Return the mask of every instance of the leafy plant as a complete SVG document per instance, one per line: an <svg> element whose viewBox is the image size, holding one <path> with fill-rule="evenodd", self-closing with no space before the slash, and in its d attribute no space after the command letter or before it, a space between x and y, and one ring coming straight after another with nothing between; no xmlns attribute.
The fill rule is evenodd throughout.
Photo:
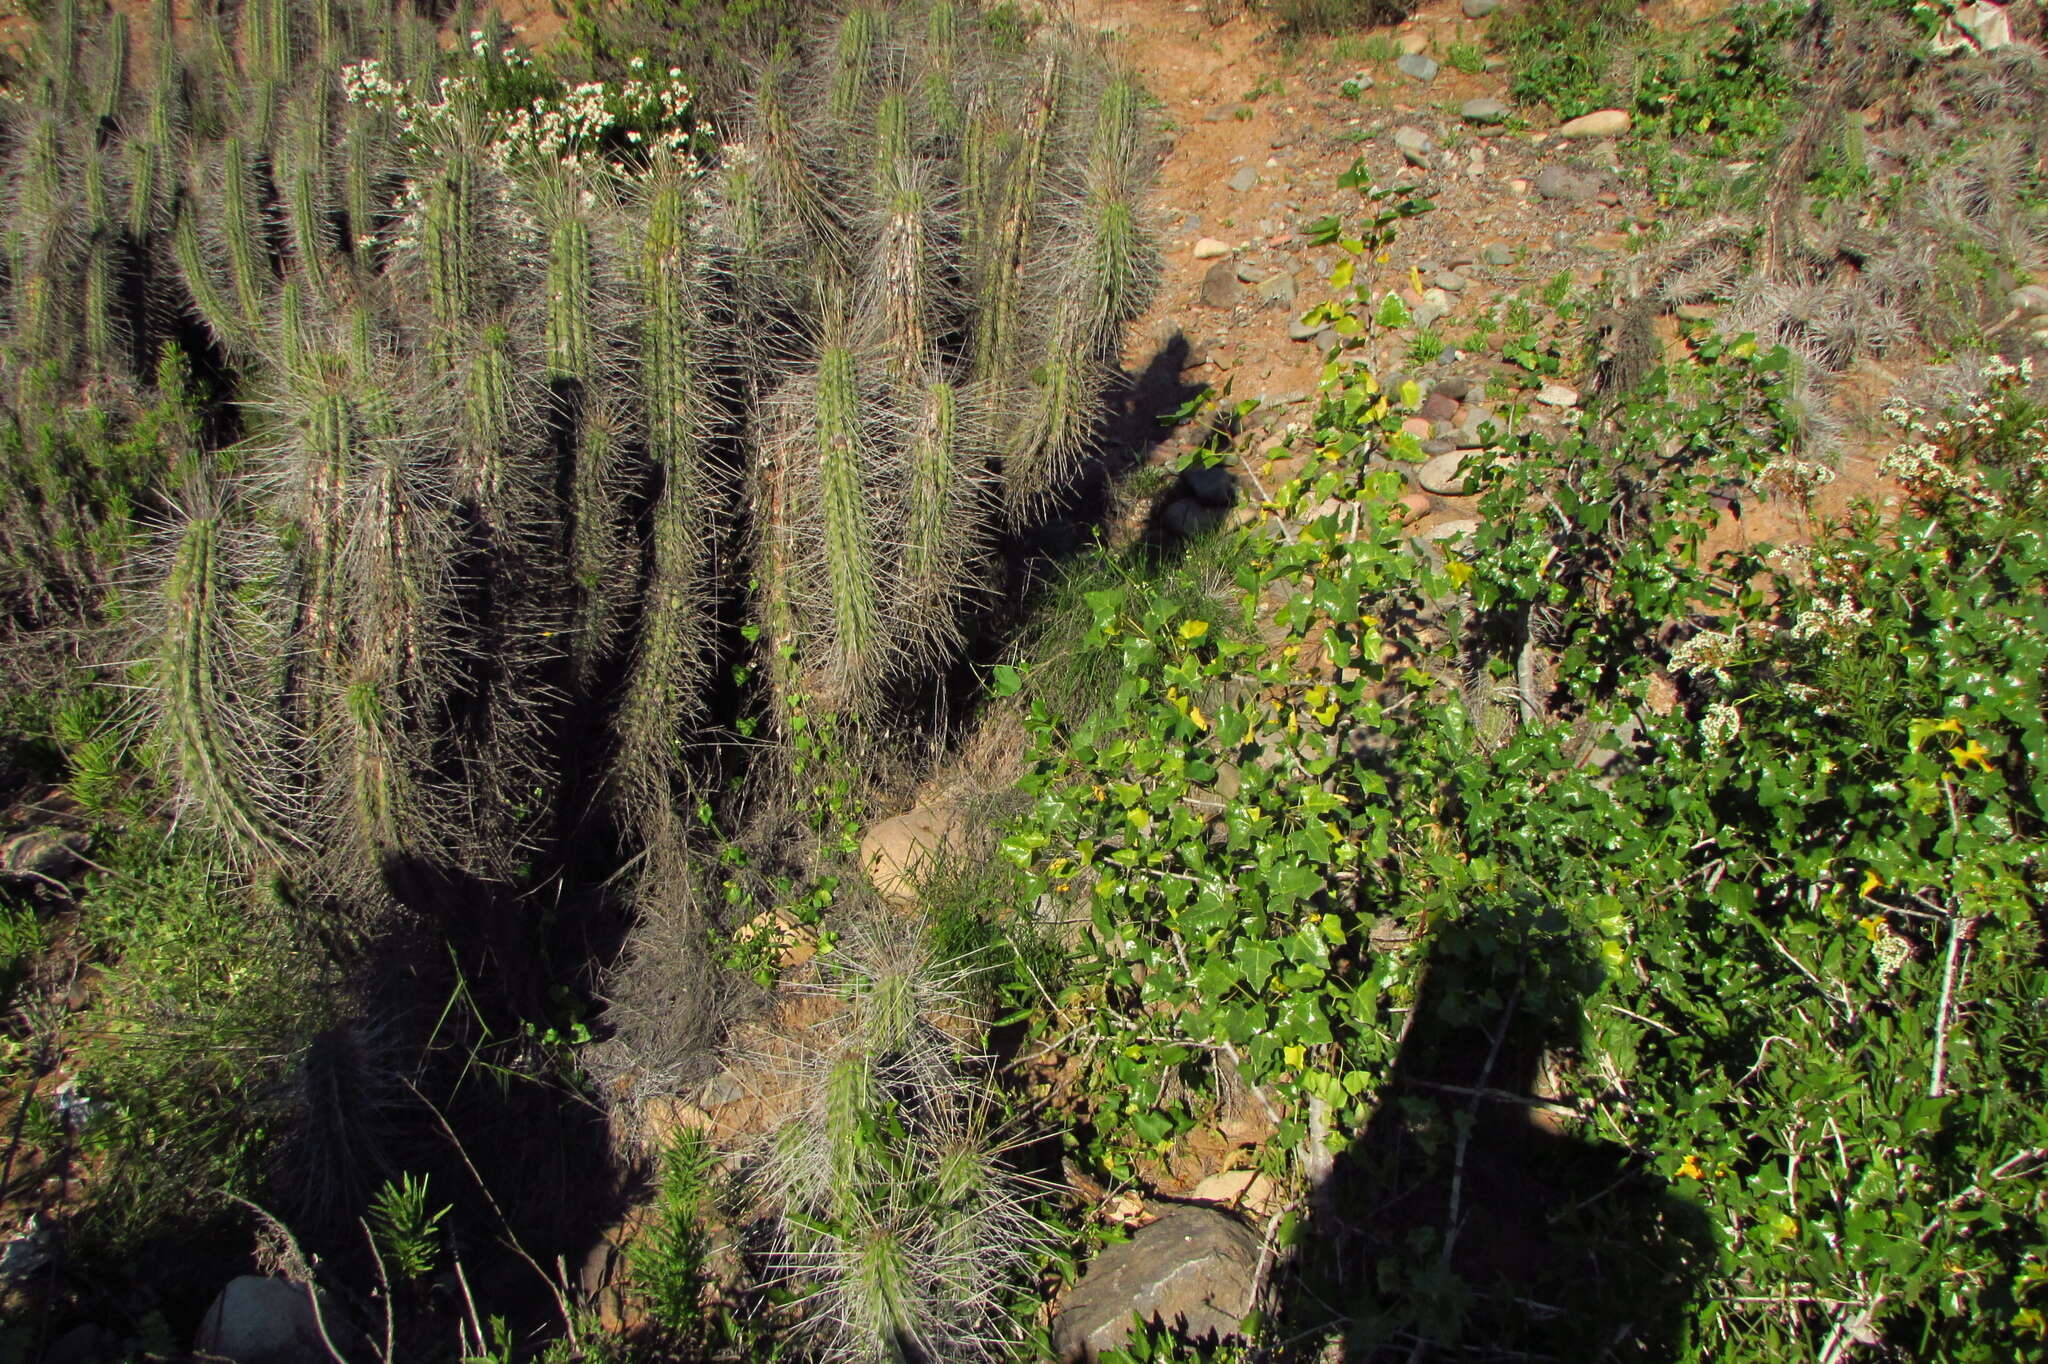
<svg viewBox="0 0 2048 1364"><path fill-rule="evenodd" d="M1410 362L1418 366L1427 365L1442 355L1448 347L1448 341L1433 327L1418 329L1408 343L1407 355Z"/></svg>
<svg viewBox="0 0 2048 1364"><path fill-rule="evenodd" d="M379 1250L390 1272L400 1283L413 1284L433 1272L441 1253L442 1221L451 1209L448 1205L430 1211L428 1177L402 1173L398 1179L386 1181L371 1197L367 1218Z"/></svg>
<svg viewBox="0 0 2048 1364"><path fill-rule="evenodd" d="M106 1253L208 1215L190 1196L195 1188L254 1194L264 1176L268 1144L291 1120L282 1085L290 1056L326 1022L335 1002L277 910L237 887L211 847L188 832L173 837L142 825L98 842L94 857L106 870L89 877L79 922L81 941L106 959L70 1059L80 1091L95 1101L98 1111L79 1139L102 1165L79 1225L92 1254Z"/></svg>
<svg viewBox="0 0 2048 1364"><path fill-rule="evenodd" d="M1643 26L1636 0L1598 0L1590 5L1567 0L1537 0L1496 20L1490 34L1507 54L1515 70L1511 93L1518 104L1547 104L1559 118L1571 118L1618 102L1618 94L1610 83L1610 73L1618 57Z"/></svg>
<svg viewBox="0 0 2048 1364"><path fill-rule="evenodd" d="M1477 75L1485 69L1485 58L1483 50L1475 42L1451 42L1446 51L1445 60L1446 64L1463 73Z"/></svg>
<svg viewBox="0 0 2048 1364"><path fill-rule="evenodd" d="M1404 1184L1372 1183L1371 1207L1412 1209L1345 1250L1344 1273L1369 1263L1374 1288L1335 1322L1312 1237L1279 1330L1340 1335L1351 1352L1471 1339L1568 1358L1597 1351L1620 1319L1653 1354L1712 1359L1823 1358L1851 1338L1937 1359L2003 1359L2035 1347L2041 1320L2041 880L2032 862L2044 798L2039 533L2048 432L2022 367L1994 361L1970 404L1937 416L1901 411L1907 438L1886 469L1911 495L1895 518L1865 508L1804 554L1704 556L1721 489L1761 485L1803 502L1829 471L1792 453L1791 357L1744 340L1696 339L1692 360L1669 364L1556 435L1521 431L1481 473L1480 528L1422 554L1392 524L1397 479L1363 472L1369 455L1407 457L1393 428L1407 403L1354 360L1329 372L1306 473L1264 500L1262 529L1224 546L1238 595L1207 608L1269 631L1251 646L1129 591L1093 591L1085 642L1119 658L1116 704L1061 712L1042 697L1031 708L1033 806L1004 845L1038 891L1087 924L1069 988L1037 1021L1082 1064L1076 1157L1134 1178L1242 1085L1310 1170L1333 1154ZM1458 1201L1488 1079L1431 1090L1428 1057L1475 1041L1483 1056L1538 1022L1565 1050L1553 1106L1579 1135L1549 1159L1608 1172L1542 1232L1623 1275L1607 1284L1537 1268L1541 1297L1514 1296L1461 1248ZM1384 320L1347 272L1320 318L1359 333ZM1397 1131L1401 1166L1373 1166ZM1440 643L1402 623L1437 621Z"/></svg>
<svg viewBox="0 0 2048 1364"><path fill-rule="evenodd" d="M651 1320L675 1345L684 1348L703 1348L708 1327L705 1303L706 1221L712 1209L710 1182L716 1158L703 1134L692 1129L679 1133L662 1154L654 1219L650 1229L632 1244L629 1257L634 1286L643 1297Z"/></svg>

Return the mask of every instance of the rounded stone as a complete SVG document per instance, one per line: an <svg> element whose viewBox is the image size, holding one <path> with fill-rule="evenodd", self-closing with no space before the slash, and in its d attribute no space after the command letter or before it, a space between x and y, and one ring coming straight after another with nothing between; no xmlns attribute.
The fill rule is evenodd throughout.
<svg viewBox="0 0 2048 1364"><path fill-rule="evenodd" d="M1592 112L1567 121L1556 129L1557 136L1576 139L1604 138L1617 136L1628 131L1631 124L1631 116L1627 111L1619 109L1605 109Z"/></svg>
<svg viewBox="0 0 2048 1364"><path fill-rule="evenodd" d="M1464 16L1470 19L1478 19L1488 17L1497 11L1501 0L1461 0L1461 9Z"/></svg>
<svg viewBox="0 0 2048 1364"><path fill-rule="evenodd" d="M1491 98L1476 98L1463 103L1460 108L1460 115L1465 121L1482 126L1496 125L1504 122L1508 113L1508 105L1502 100Z"/></svg>
<svg viewBox="0 0 2048 1364"><path fill-rule="evenodd" d="M1454 450L1431 458L1421 466L1417 473L1417 480L1426 491L1445 496L1468 496L1475 488L1474 472L1465 466L1471 452Z"/></svg>
<svg viewBox="0 0 2048 1364"><path fill-rule="evenodd" d="M1456 518L1422 529L1418 537L1432 545L1454 538L1469 538L1477 533L1483 523L1473 518Z"/></svg>

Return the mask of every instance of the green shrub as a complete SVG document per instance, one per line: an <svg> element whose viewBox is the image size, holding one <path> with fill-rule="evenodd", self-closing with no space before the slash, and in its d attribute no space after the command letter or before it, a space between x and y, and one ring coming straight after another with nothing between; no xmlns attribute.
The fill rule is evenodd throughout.
<svg viewBox="0 0 2048 1364"><path fill-rule="evenodd" d="M1120 657L1117 704L1066 715L1032 706L1032 808L1004 842L1028 883L1089 923L1069 990L1039 1022L1085 1066L1083 1158L1122 1178L1208 1116L1230 1074L1273 1106L1284 1147L1312 1170L1338 1146L1372 1178L1339 1264L1322 1262L1311 1233L1280 1331L1337 1333L1360 1356L1425 1340L1588 1358L1623 1320L1646 1357L1731 1360L1831 1357L1849 1337L1927 1359L1992 1361L2038 1350L2044 1313L2042 876L2037 851L2048 815L2048 730L2040 695L2048 648L2040 612L2048 430L2023 368L1995 361L1964 408L1912 414L1888 472L1910 495L1896 514L1866 508L1801 555L1702 559L1720 489L1763 486L1797 502L1829 475L1791 449L1790 357L1710 339L1559 435L1521 433L1482 475L1481 529L1425 555L1411 550L1389 514L1399 479L1362 472L1368 453L1413 460L1397 429L1420 390L1386 393L1356 364L1325 383L1310 469L1266 505L1276 525L1239 548L1235 617L1284 632L1271 648L1230 643L1198 620L1162 618L1120 591L1091 594L1086 644ZM1514 1027L1546 1037L1564 1060L1558 1108L1578 1136L1492 1150L1492 1156L1605 1173L1552 1218L1525 1297L1456 1247L1478 1101L1429 1089L1431 1049L1500 1045ZM1322 319L1370 332L1377 300L1352 287ZM1398 1129L1405 1166L1373 1165ZM1207 786L1229 791L1220 816L1193 798Z"/></svg>
<svg viewBox="0 0 2048 1364"><path fill-rule="evenodd" d="M1514 66L1512 93L1518 104L1547 105L1558 118L1565 119L1624 102L1626 93L1614 84L1617 66L1643 28L1638 0L1596 0L1591 5L1573 0L1534 0L1529 4L1497 18L1490 34Z"/></svg>
<svg viewBox="0 0 2048 1364"><path fill-rule="evenodd" d="M78 929L84 942L105 960L92 1003L82 1016L70 1064L98 1111L80 1135L84 1147L101 1161L80 1226L93 1246L111 1253L214 1212L216 1192L257 1193L267 1173L274 1140L292 1117L282 1082L297 1052L322 1025L328 1001L293 932L275 911L252 904L203 840L137 829L104 842L94 853L107 870L91 876Z"/></svg>
<svg viewBox="0 0 2048 1364"><path fill-rule="evenodd" d="M710 1183L717 1157L703 1134L692 1129L678 1133L661 1155L653 1225L631 1246L629 1259L634 1287L646 1304L649 1317L671 1346L702 1350L710 1337L706 1302L707 1221L712 1208Z"/></svg>

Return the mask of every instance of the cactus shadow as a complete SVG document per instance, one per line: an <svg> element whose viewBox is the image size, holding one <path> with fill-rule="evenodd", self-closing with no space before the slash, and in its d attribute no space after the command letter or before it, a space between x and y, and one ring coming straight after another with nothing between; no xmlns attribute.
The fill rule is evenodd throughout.
<svg viewBox="0 0 2048 1364"><path fill-rule="evenodd" d="M554 1301L537 1280L533 1263L552 1267L559 1255L573 1265L625 1214L631 1192L605 1114L575 1070L572 1049L599 964L615 959L628 921L623 907L594 892L565 891L550 913L536 913L535 900L436 860L392 859L385 878L405 911L360 963L360 996L378 1003L380 1048L404 1092L394 1101L375 1175L426 1174L438 1200L453 1204L451 1240L480 1303L529 1305L530 1326L556 1326ZM332 1248L348 1258L360 1254L361 1231L342 1226Z"/></svg>
<svg viewBox="0 0 2048 1364"><path fill-rule="evenodd" d="M1313 1189L1295 1263L1275 1282L1276 1339L1294 1342L1279 1358L1414 1363L1462 1357L1653 1362L1680 1357L1699 1272L1711 1261L1713 1236L1699 1207L1668 1194L1666 1182L1630 1151L1581 1133L1567 1109L1540 1101L1547 1058L1566 1056L1580 1037L1582 999L1597 982L1597 969L1564 945L1454 928L1438 932L1399 1055L1373 1117Z"/></svg>

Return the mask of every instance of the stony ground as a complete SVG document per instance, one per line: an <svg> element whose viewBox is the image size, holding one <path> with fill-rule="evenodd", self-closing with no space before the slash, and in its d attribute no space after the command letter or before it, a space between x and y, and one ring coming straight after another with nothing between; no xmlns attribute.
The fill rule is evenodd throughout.
<svg viewBox="0 0 2048 1364"><path fill-rule="evenodd" d="M1077 0L1072 18L1107 35L1139 70L1158 101L1167 140L1156 202L1164 285L1124 359L1132 374L1178 359L1184 384L1228 385L1232 399L1261 399L1254 422L1270 432L1306 418L1333 334L1301 325L1302 311L1324 300L1341 250L1311 245L1308 226L1329 214L1357 222L1361 199L1337 180L1360 160L1378 185L1413 184L1429 196L1436 210L1402 225L1395 247L1375 264L1374 295L1398 291L1422 323L1430 319L1450 347L1426 364L1412 360L1405 334L1358 353L1384 381L1415 377L1433 397L1413 429L1431 455L1473 447L1485 421L1557 423L1571 406L1573 378L1503 400L1501 357L1457 350L1477 322L1510 295L1566 277L1575 294L1628 267L1660 227L1660 209L1625 164L1612 137L1587 135L1512 104L1501 60L1488 54L1491 0L1429 0L1409 21L1365 38L1285 40L1269 16L1164 0ZM1454 457L1409 471L1419 532L1446 531L1473 516L1473 500L1457 495ZM1787 511L1765 508L1725 527L1713 547L1803 532ZM1822 508L1874 488L1871 461L1853 453ZM1652 6L1655 20L1673 25L1698 22L1700 5ZM1189 430L1151 452L1154 463L1169 461L1200 433ZM1138 508L1134 522L1161 508Z"/></svg>

